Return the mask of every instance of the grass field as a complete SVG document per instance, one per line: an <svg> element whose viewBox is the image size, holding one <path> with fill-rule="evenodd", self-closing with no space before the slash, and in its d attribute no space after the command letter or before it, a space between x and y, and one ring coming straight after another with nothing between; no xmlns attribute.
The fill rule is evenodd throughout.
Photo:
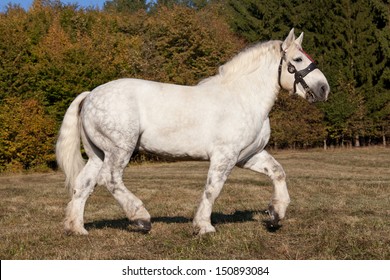
<svg viewBox="0 0 390 280"><path fill-rule="evenodd" d="M268 218L264 211L268 204L272 191L272 185L268 177L246 170L234 169L213 209L212 219L217 229L217 233L200 237L194 236L191 221L200 198L206 178L208 164L204 162L165 163L130 166L125 173L125 185L142 199L152 216L153 228L149 234L139 233L129 226L122 211L105 188L98 187L87 202L85 221L89 236L66 236L63 232L64 209L69 199L63 186L64 177L62 173L9 174L0 176L0 259L7 259L386 259L390 259L390 149L380 148L359 149L292 151L271 152L283 166L287 174L290 194L292 201L282 228L275 232L268 231L264 224Z"/></svg>

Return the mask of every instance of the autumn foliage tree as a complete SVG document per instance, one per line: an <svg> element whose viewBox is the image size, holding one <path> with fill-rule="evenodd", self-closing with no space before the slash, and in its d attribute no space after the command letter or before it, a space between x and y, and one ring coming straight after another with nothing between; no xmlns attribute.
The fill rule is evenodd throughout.
<svg viewBox="0 0 390 280"><path fill-rule="evenodd" d="M29 168L42 163L48 157L53 157L54 143L51 133L57 129L70 102L81 92L92 89L99 85L114 79L126 77L139 78L190 85L216 73L218 65L222 64L242 48L243 42L231 32L227 23L211 9L199 11L180 5L174 5L170 8L162 6L149 13L143 9L137 9L125 12L110 7L103 11L92 9L81 9L73 5L64 5L59 1L50 1L36 0L27 12L16 6L9 6L5 12L0 14L0 54L2 58L0 64L0 102L3 106L0 149L2 170L14 165ZM35 151L37 158L32 158L30 143L37 147L38 143L31 140L27 135L34 137L43 143ZM36 117L29 115L23 110L31 109L34 104ZM23 118L12 123L10 116L15 114ZM36 134L40 128L43 134ZM34 133L29 130L34 127ZM28 121L28 117L34 118Z"/></svg>
<svg viewBox="0 0 390 280"><path fill-rule="evenodd" d="M8 5L0 14L0 170L26 168L49 163L54 159L55 135L66 109L74 98L83 91L89 91L110 80L126 77L189 85L193 85L217 72L219 67L250 43L272 39L283 39L292 27L305 32L305 49L312 54L329 80L332 91L328 102L314 106L281 93L271 115L273 133L270 144L275 147L314 147L326 143L333 145L379 143L385 143L390 136L390 28L389 4L387 0L344 0L340 2L320 0L321 9L309 1L281 0L270 0L266 2L251 0L236 1L230 0L168 0L154 1L132 0L108 0L102 10L95 8L81 8L77 5L64 4L59 0L35 0L27 11L15 5Z"/></svg>
<svg viewBox="0 0 390 280"><path fill-rule="evenodd" d="M57 130L55 121L45 114L44 108L36 99L28 99L24 100L17 97L6 97L0 105L0 171L9 170L20 170L40 166L53 166L55 159L52 151L54 146L54 141Z"/></svg>

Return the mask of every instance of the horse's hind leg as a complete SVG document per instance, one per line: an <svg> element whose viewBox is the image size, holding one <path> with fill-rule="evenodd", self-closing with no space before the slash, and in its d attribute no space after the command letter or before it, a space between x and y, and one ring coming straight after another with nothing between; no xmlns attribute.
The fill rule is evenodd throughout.
<svg viewBox="0 0 390 280"><path fill-rule="evenodd" d="M246 162L238 166L245 168L268 175L272 179L274 186L274 192L271 201L269 205L269 213L271 217L271 227L279 227L279 221L285 217L286 209L290 202L290 198L288 193L286 181L286 176L284 171L281 165L267 152L264 150L257 154L256 154Z"/></svg>
<svg viewBox="0 0 390 280"><path fill-rule="evenodd" d="M96 179L99 172L103 163L101 159L95 156L90 158L85 166L77 177L76 180L74 190L73 188L72 198L67 207L65 221L65 232L68 234L79 234L84 235L88 233L84 227L84 221L83 219L85 203L89 196L93 191L96 184Z"/></svg>
<svg viewBox="0 0 390 280"><path fill-rule="evenodd" d="M84 227L84 219L83 219L85 204L90 194L92 193L97 182L97 178L103 164L103 160L104 156L101 150L100 150L91 142L89 137L85 133L83 129L81 133L84 149L88 156L89 160L76 179L75 185L72 191L72 198L67 207L65 219L65 232L68 234L79 234L84 235L88 233Z"/></svg>
<svg viewBox="0 0 390 280"><path fill-rule="evenodd" d="M120 205L125 212L128 219L134 223L141 231L147 232L151 230L150 214L148 212L145 208L141 200L128 190L125 186L122 179L123 171L128 163L132 152L123 149L118 147L112 147L109 152L105 152L105 157L102 169L99 175L99 184L104 184Z"/></svg>

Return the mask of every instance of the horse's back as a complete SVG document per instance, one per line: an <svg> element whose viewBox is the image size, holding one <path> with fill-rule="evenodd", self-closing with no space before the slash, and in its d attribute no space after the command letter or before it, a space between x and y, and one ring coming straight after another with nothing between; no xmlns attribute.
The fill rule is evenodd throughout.
<svg viewBox="0 0 390 280"><path fill-rule="evenodd" d="M108 137L113 138L126 148L126 141L137 142L138 148L152 153L179 158L194 158L207 160L213 152L223 146L228 146L232 149L240 150L252 146L244 152L249 153L253 146L258 146L260 142L259 136L262 124L258 117L248 113L250 108L240 105L239 95L235 93L224 92L220 87L215 89L212 85L188 86L182 86L135 79L120 79L103 85L93 90L84 103L83 114L83 123L89 134L105 131Z"/></svg>
<svg viewBox="0 0 390 280"><path fill-rule="evenodd" d="M136 137L139 148L153 153L176 157L191 157L207 159L206 143L209 139L208 135L211 131L206 124L212 122L212 108L208 107L209 102L205 102L201 92L197 92L194 87L174 85L135 79L119 79L100 86L93 90L84 102L82 111L83 125L90 136L105 132L105 137L112 138L119 134L114 140L125 142Z"/></svg>

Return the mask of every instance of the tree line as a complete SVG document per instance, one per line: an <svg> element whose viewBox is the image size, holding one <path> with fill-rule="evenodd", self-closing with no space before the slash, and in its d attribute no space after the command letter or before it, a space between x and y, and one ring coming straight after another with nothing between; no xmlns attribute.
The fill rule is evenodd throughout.
<svg viewBox="0 0 390 280"><path fill-rule="evenodd" d="M271 114L271 126L273 130L270 146L278 148L299 148L329 146L385 144L390 134L390 72L389 67L390 17L388 0L344 0L338 3L329 0L309 1L265 1L246 0L242 1L224 0L165 0L161 1L119 0L107 1L101 10L93 7L83 8L56 0L35 0L27 11L16 5L9 5L0 14L0 171L26 169L41 167L55 167L54 145L58 129L66 109L77 94L117 78L130 77L180 84L193 85L217 72L218 66L226 62L246 46L254 42L285 38L292 26L299 32L305 32L304 46L306 51L312 55L328 78L331 88L329 102L313 105L282 92Z"/></svg>

